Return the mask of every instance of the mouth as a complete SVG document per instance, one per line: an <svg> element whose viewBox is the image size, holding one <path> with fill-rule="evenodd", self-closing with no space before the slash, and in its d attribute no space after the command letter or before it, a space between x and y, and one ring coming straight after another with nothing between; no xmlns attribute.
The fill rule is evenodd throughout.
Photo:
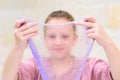
<svg viewBox="0 0 120 80"><path fill-rule="evenodd" d="M53 48L54 51L63 51L65 49L63 48Z"/></svg>

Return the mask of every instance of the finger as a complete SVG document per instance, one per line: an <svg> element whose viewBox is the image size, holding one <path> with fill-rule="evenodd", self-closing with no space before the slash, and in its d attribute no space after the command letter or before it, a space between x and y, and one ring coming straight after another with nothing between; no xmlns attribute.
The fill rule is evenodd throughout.
<svg viewBox="0 0 120 80"><path fill-rule="evenodd" d="M86 32L86 34L94 33L96 31L93 29L88 29Z"/></svg>
<svg viewBox="0 0 120 80"><path fill-rule="evenodd" d="M91 16L88 16L84 18L85 23L86 22L89 22L96 23L96 21L95 17Z"/></svg>
<svg viewBox="0 0 120 80"><path fill-rule="evenodd" d="M76 22L75 24L80 26L84 26L88 28L90 28L94 27L94 23L88 22Z"/></svg>
<svg viewBox="0 0 120 80"><path fill-rule="evenodd" d="M38 33L35 32L33 33L22 37L22 40L27 40L37 35Z"/></svg>
<svg viewBox="0 0 120 80"><path fill-rule="evenodd" d="M88 35L87 33L88 38L93 39L95 39L95 34L93 33L89 33Z"/></svg>
<svg viewBox="0 0 120 80"><path fill-rule="evenodd" d="M23 37L24 36L34 33L38 33L39 32L39 28L35 27L33 28L29 28L29 29L22 32Z"/></svg>
<svg viewBox="0 0 120 80"><path fill-rule="evenodd" d="M22 25L20 24L24 24L27 23L27 19L23 18L18 20L17 20L15 24L15 27L18 28Z"/></svg>
<svg viewBox="0 0 120 80"><path fill-rule="evenodd" d="M27 29L32 27L36 27L37 23L35 22L32 22L28 23L19 28L20 33L22 31L28 30Z"/></svg>

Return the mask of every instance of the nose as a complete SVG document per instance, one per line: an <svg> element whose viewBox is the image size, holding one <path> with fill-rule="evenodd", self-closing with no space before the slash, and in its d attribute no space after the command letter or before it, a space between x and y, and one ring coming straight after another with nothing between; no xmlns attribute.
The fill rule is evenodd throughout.
<svg viewBox="0 0 120 80"><path fill-rule="evenodd" d="M62 45L63 41L60 37L56 37L55 42L56 45Z"/></svg>

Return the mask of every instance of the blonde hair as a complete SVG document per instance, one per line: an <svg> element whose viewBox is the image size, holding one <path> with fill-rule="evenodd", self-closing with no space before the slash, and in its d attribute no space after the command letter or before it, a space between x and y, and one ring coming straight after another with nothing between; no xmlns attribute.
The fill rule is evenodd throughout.
<svg viewBox="0 0 120 80"><path fill-rule="evenodd" d="M46 24L50 19L55 18L64 18L69 21L74 21L74 19L72 15L66 11L60 10L56 11L54 11L48 15L45 21ZM76 32L76 27L77 26L73 25L73 31ZM46 32L46 26L44 29L44 32Z"/></svg>

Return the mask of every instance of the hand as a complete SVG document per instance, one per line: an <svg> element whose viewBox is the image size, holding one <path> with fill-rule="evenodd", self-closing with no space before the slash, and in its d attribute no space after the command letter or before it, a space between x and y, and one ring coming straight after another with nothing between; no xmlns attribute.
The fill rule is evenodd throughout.
<svg viewBox="0 0 120 80"><path fill-rule="evenodd" d="M16 21L14 33L15 37L15 44L17 47L18 48L21 50L24 50L27 46L27 41L28 39L33 37L34 36L38 34L39 28L35 26L38 24L35 22L29 22L29 24L27 19L20 19Z"/></svg>
<svg viewBox="0 0 120 80"><path fill-rule="evenodd" d="M102 47L106 46L109 41L111 41L111 40L104 30L103 29L98 23L94 17L88 17L84 18L84 21L82 22L77 22L76 25L85 26L87 28L87 32L86 33L89 38L94 39L102 46L104 46Z"/></svg>

